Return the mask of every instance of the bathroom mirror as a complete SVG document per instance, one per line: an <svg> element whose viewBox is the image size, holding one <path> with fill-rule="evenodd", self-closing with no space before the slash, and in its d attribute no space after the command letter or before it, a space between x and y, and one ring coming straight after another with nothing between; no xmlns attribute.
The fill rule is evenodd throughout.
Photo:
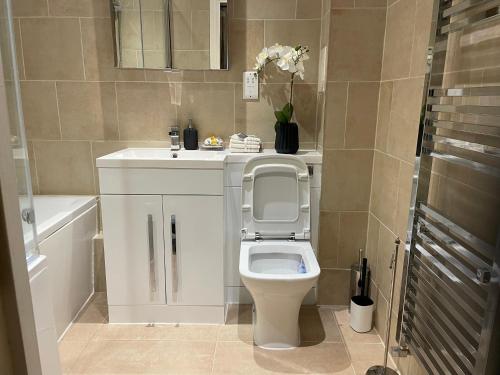
<svg viewBox="0 0 500 375"><path fill-rule="evenodd" d="M228 68L228 36L227 27L228 21L227 0L110 0L112 9L112 20L114 32L115 61L118 68L149 69L214 70L223 70Z"/></svg>

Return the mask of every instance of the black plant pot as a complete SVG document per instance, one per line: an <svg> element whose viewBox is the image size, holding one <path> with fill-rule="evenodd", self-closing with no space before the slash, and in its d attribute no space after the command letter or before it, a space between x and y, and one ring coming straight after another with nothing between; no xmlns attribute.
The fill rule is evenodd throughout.
<svg viewBox="0 0 500 375"><path fill-rule="evenodd" d="M277 153L286 154L296 154L299 148L299 144L298 125L295 123L283 123L277 122L275 125L276 138L275 139L275 148Z"/></svg>

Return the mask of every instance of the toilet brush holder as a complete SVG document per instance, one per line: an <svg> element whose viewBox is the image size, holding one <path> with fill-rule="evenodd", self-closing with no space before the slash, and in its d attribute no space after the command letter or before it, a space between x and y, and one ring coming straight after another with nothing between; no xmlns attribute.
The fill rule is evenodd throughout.
<svg viewBox="0 0 500 375"><path fill-rule="evenodd" d="M370 331L372 328L373 315L374 307L374 303L369 297L363 296L355 296L351 298L350 309L350 325L353 330L359 333L364 333Z"/></svg>

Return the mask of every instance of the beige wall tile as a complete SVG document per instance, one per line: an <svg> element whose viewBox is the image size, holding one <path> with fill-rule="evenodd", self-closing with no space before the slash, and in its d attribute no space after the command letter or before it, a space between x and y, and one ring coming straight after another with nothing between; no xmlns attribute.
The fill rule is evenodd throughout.
<svg viewBox="0 0 500 375"><path fill-rule="evenodd" d="M168 128L177 123L176 106L176 95L180 95L177 91L177 84L155 83L123 82L116 83L118 110L118 119L120 135L120 140L166 140L168 137Z"/></svg>
<svg viewBox="0 0 500 375"><path fill-rule="evenodd" d="M33 143L30 141L28 141L28 156L29 162L30 174L32 189L33 194L39 194L38 176L37 175L36 165L34 151Z"/></svg>
<svg viewBox="0 0 500 375"><path fill-rule="evenodd" d="M351 265L358 263L359 257L359 249L365 249L366 245L368 218L368 212L341 212L340 215L339 234L338 263L338 267L350 269Z"/></svg>
<svg viewBox="0 0 500 375"><path fill-rule="evenodd" d="M378 244L380 223L374 215L370 213L368 220L367 238L366 247L366 251L364 256L368 258L368 263L370 267L371 275L371 280L377 282L377 271L376 267L377 263L377 258Z"/></svg>
<svg viewBox="0 0 500 375"><path fill-rule="evenodd" d="M323 305L349 305L349 299L350 271L351 270L330 269L322 269L321 272L318 285L318 304Z"/></svg>
<svg viewBox="0 0 500 375"><path fill-rule="evenodd" d="M296 10L296 0L275 0L271 1L265 0L234 0L234 17L244 19L294 19Z"/></svg>
<svg viewBox="0 0 500 375"><path fill-rule="evenodd" d="M323 146L326 148L343 148L345 139L344 139L346 130L345 126L346 122L346 118L348 87L348 83L344 82L328 82L327 87L325 109L324 134L324 141Z"/></svg>
<svg viewBox="0 0 500 375"><path fill-rule="evenodd" d="M21 20L21 28L23 47L25 70L27 79L46 80L80 80L84 78L82 53L81 51L80 28L78 19L68 18L25 18Z"/></svg>
<svg viewBox="0 0 500 375"><path fill-rule="evenodd" d="M319 263L321 267L332 268L337 267L338 261L338 251L340 231L339 233L340 225L340 213L336 212L329 212L323 211L320 213L319 246Z"/></svg>
<svg viewBox="0 0 500 375"><path fill-rule="evenodd" d="M20 28L20 19L16 19L18 20L14 20L14 26L13 24L15 36L15 44L17 64L18 72L20 81L25 79L24 65L24 61L22 51L21 29Z"/></svg>
<svg viewBox="0 0 500 375"><path fill-rule="evenodd" d="M385 152L387 151L387 138L389 130L392 97L393 85L393 81L387 81L380 84L378 112L376 135L375 144L375 149Z"/></svg>
<svg viewBox="0 0 500 375"><path fill-rule="evenodd" d="M408 77L410 73L410 68L412 53L412 44L414 29L414 20L416 8L416 0L400 0L392 6L388 8L386 33L384 51L384 56L382 70L382 79L384 80Z"/></svg>
<svg viewBox="0 0 500 375"><path fill-rule="evenodd" d="M418 126L420 119L420 112L422 107L423 85L423 78L416 78L407 80L399 80L394 82L393 90L390 122L387 140L387 151L388 153L411 163L415 161L416 143L418 132Z"/></svg>
<svg viewBox="0 0 500 375"><path fill-rule="evenodd" d="M377 112L379 89L379 84L370 82L350 82L348 87L347 113L346 120L345 143L345 148L373 148L375 141L375 135L377 119Z"/></svg>
<svg viewBox="0 0 500 375"><path fill-rule="evenodd" d="M341 8L339 9L346 8L354 8L355 5L355 1L353 0L332 0L331 3L331 8L334 9Z"/></svg>
<svg viewBox="0 0 500 375"><path fill-rule="evenodd" d="M178 106L178 122L183 127L187 125L189 119L192 119L198 131L199 141L202 142L207 137L214 135L220 136L227 139L234 133L234 88L233 84L223 83L212 84L190 83L186 83L181 86L177 86L176 102Z"/></svg>
<svg viewBox="0 0 500 375"><path fill-rule="evenodd" d="M331 20L328 75L328 79L332 81L361 80L379 80L380 76L385 25L385 9L337 9L332 11Z"/></svg>
<svg viewBox="0 0 500 375"><path fill-rule="evenodd" d="M204 82L204 71L199 71L179 70L173 71L151 70L146 70L145 73L146 77L146 81L171 82L181 83L182 82Z"/></svg>
<svg viewBox="0 0 500 375"><path fill-rule="evenodd" d="M320 18L321 16L322 4L322 0L297 0L297 5L296 18L301 19L305 19Z"/></svg>
<svg viewBox="0 0 500 375"><path fill-rule="evenodd" d="M95 292L106 292L107 290L105 268L104 243L102 238L94 239L94 288Z"/></svg>
<svg viewBox="0 0 500 375"><path fill-rule="evenodd" d="M390 286L392 275L389 268L391 257L394 252L396 236L389 230L385 226L381 225L380 227L377 254L377 286L387 301L389 299L390 291Z"/></svg>
<svg viewBox="0 0 500 375"><path fill-rule="evenodd" d="M321 23L319 19L317 20L271 20L265 21L265 46L269 46L277 43L285 45L297 46L300 45L309 47L310 51L309 53L310 59L304 62L305 72L304 82L317 82L318 78L319 50ZM290 74L268 74L265 80L270 82L289 80ZM275 69L268 69L265 73L271 73Z"/></svg>
<svg viewBox="0 0 500 375"><path fill-rule="evenodd" d="M387 155L376 151L374 156L373 173L373 178L371 194L371 206L369 210L387 226L392 229L394 228L396 216L396 211L398 184L399 161Z"/></svg>
<svg viewBox="0 0 500 375"><path fill-rule="evenodd" d="M60 139L61 137L57 104L57 100L55 82L30 82L26 81L21 83L22 105L27 138L30 139Z"/></svg>
<svg viewBox="0 0 500 375"><path fill-rule="evenodd" d="M118 130L115 87L115 83L57 82L57 89L61 122L62 138L79 140L118 139Z"/></svg>
<svg viewBox="0 0 500 375"><path fill-rule="evenodd" d="M353 211L367 210L369 205L373 156L373 152L369 150L325 150L323 158L323 181L321 203L322 210L333 211Z"/></svg>
<svg viewBox="0 0 500 375"><path fill-rule="evenodd" d="M12 4L13 15L16 17L25 17L42 16L46 16L48 13L47 0L16 0L11 2Z"/></svg>
<svg viewBox="0 0 500 375"><path fill-rule="evenodd" d="M47 0L48 2L50 15L55 16L91 17L110 17L110 5L108 1L102 0L80 0L76 1L58 0Z"/></svg>
<svg viewBox="0 0 500 375"><path fill-rule="evenodd" d="M110 19L102 18L81 18L83 52L85 64L85 72L87 80L96 81L112 81L116 80L121 81L127 80L129 81L144 80L144 70L124 69L120 69L114 68L115 63L113 42L112 35L112 27Z"/></svg>
<svg viewBox="0 0 500 375"><path fill-rule="evenodd" d="M40 194L88 194L90 195L95 193L92 166L90 143L81 141L35 141L33 142L37 168Z"/></svg>
<svg viewBox="0 0 500 375"><path fill-rule="evenodd" d="M398 196L395 229L395 233L399 236L404 243L405 239L405 235L408 228L408 221L410 206L410 201L413 184L414 165L403 162L400 162L400 167L398 181Z"/></svg>
<svg viewBox="0 0 500 375"><path fill-rule="evenodd" d="M387 0L355 0L355 7L364 8L383 8L387 6Z"/></svg>
<svg viewBox="0 0 500 375"><path fill-rule="evenodd" d="M205 71L205 80L208 82L215 82L219 81L228 82L236 82L241 83L243 71L253 69L256 62L256 56L261 51L264 46L264 21L254 20L255 21L235 20L230 21L229 46L229 70L225 71Z"/></svg>
<svg viewBox="0 0 500 375"><path fill-rule="evenodd" d="M411 67L410 76L418 76L426 74L427 58L427 49L429 45L433 12L434 2L425 0L417 0L416 5L416 14L415 19L416 31L414 34L413 39L411 61Z"/></svg>

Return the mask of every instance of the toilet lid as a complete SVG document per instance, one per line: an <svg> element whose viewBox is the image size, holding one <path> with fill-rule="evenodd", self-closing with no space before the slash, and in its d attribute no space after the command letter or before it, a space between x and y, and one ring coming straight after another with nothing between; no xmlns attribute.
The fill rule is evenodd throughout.
<svg viewBox="0 0 500 375"><path fill-rule="evenodd" d="M260 235L264 239L281 239L293 236L297 239L310 239L310 186L308 168L302 160L294 156L288 155L273 155L256 157L248 161L244 168L242 182L242 239L254 239Z"/></svg>

